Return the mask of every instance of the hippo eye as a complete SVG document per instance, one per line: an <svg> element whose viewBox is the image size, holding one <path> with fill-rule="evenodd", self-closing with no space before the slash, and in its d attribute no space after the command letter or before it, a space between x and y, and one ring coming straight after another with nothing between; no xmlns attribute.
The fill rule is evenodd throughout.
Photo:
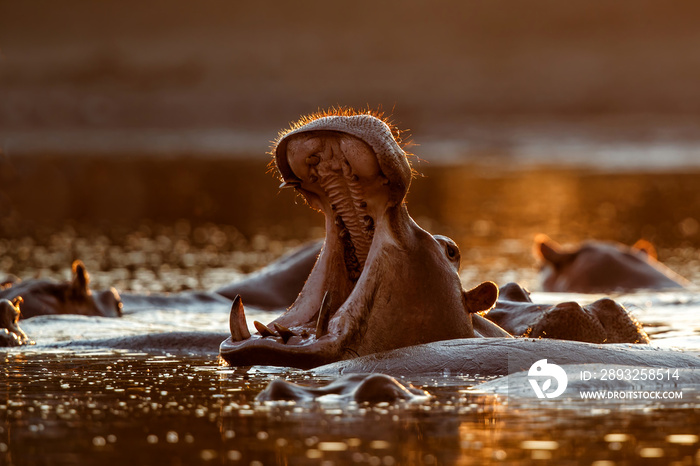
<svg viewBox="0 0 700 466"><path fill-rule="evenodd" d="M447 245L446 246L446 252L447 256L451 259L453 259L457 256L457 252L456 249L451 246Z"/></svg>

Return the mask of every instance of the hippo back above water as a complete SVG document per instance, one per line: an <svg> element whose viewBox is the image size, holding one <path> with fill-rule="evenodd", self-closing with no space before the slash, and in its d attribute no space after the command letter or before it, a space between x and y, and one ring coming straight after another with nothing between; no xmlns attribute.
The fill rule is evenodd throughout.
<svg viewBox="0 0 700 466"><path fill-rule="evenodd" d="M622 292L653 288L657 290L682 288L688 285L688 281L656 260L656 254L652 245L645 241L640 241L632 247L612 242L588 241L577 247L563 247L545 235L538 235L535 240L535 253L541 264L542 290L550 292L568 292L589 293Z"/></svg>

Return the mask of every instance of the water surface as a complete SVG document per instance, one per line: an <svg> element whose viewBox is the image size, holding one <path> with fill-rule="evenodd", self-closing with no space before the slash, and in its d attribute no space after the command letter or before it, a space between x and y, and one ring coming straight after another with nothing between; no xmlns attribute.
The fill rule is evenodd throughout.
<svg viewBox="0 0 700 466"><path fill-rule="evenodd" d="M364 405L257 403L253 398L272 378L281 377L308 384L321 384L328 380L310 380L302 372L262 367L250 369L221 367L212 359L157 357L140 354L114 352L87 354L8 354L3 362L0 411L4 422L0 427L0 449L6 464L208 464L481 464L487 463L524 464L550 459L553 464L593 464L597 461L613 461L599 464L667 464L671 458L693 462L698 460L697 426L700 421L695 400L678 405L617 406L583 401L573 405L532 403L467 390L475 380L455 377L415 380L416 384L435 395L428 404Z"/></svg>

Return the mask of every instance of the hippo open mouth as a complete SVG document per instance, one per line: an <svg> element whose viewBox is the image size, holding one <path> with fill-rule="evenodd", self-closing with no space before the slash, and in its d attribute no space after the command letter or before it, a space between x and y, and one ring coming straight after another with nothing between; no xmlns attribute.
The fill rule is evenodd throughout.
<svg viewBox="0 0 700 466"><path fill-rule="evenodd" d="M463 292L454 262L455 251L418 226L409 215L404 201L413 174L406 156L385 121L368 114L328 115L304 120L280 137L274 150L275 162L284 187L290 187L301 193L310 206L325 213L325 242L317 261L297 299L285 314L267 325L255 321L258 333L249 335L240 298L234 301L231 314L231 336L221 344L220 356L232 365L266 364L305 368L394 348L439 340L475 336L470 313L491 308L497 297L496 285L482 287L476 292Z"/></svg>

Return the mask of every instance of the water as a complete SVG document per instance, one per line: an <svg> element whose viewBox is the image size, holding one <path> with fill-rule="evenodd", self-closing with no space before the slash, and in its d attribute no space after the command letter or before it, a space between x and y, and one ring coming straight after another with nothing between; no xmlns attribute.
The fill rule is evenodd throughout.
<svg viewBox="0 0 700 466"><path fill-rule="evenodd" d="M69 362L59 355L24 358L12 356L5 361L6 390L16 395L0 406L6 420L2 446L15 455L5 458L18 464L123 464L136 458L141 464L236 464L327 461L378 464L435 463L481 464L485 460L565 459L580 450L584 441L598 446L587 455L590 460L624 460L630 462L648 455L671 457L694 456L694 446L682 444L694 433L684 426L698 425L698 414L694 410L658 407L618 411L600 406L566 412L552 407L511 406L497 396L471 394L442 380L422 384L436 396L432 402L418 406L305 406L256 404L252 399L272 377L281 376L302 381L301 373L261 368L256 371L222 368L211 360L156 358L144 355L115 353L74 356ZM47 374L47 365L53 369L52 377ZM553 436L552 423L559 433Z"/></svg>
<svg viewBox="0 0 700 466"><path fill-rule="evenodd" d="M216 361L217 332L225 333L228 308L207 309L128 311L121 320L78 317L28 319L21 327L38 342L37 346L0 352L0 464L184 464L515 464L700 464L698 396L675 403L643 402L609 403L575 400L541 403L472 390L482 379L455 376L407 379L435 396L431 402L415 405L298 405L256 403L253 398L275 377L316 385L329 381L294 370L264 367L231 369ZM89 205L57 204L69 220L60 223L22 216L32 204L13 203L13 213L1 221L0 274L68 278L71 260L84 259L96 289L114 285L122 291L163 292L215 288L267 263L301 242L321 235L321 218L288 192L276 194L275 182L260 165L232 171L240 162L217 161L208 170L164 169L159 184L172 178L201 188L202 214L190 216L192 205L178 201L190 191L168 191L170 211L151 216L151 210L165 202L160 189L135 191L142 197L133 212L122 204L116 218L101 208L113 201L96 196ZM562 243L594 238L632 243L643 236L657 244L660 260L695 283L700 283L700 171L620 172L534 167L508 170L489 164L447 167L423 165L409 196L409 209L418 222L432 232L451 235L462 247L464 285L469 286L488 279L501 284L514 280L536 290L538 273L531 254L532 237L543 231ZM683 292L644 292L613 296L637 316L658 346L700 350L699 294L696 287ZM57 348L63 341L188 330L212 334L211 344L202 350L148 352L92 346ZM535 302L594 301L598 296L534 292ZM250 312L247 318L269 320L270 314ZM94 210L102 213L95 222L84 221ZM63 187L66 200L76 188L69 184ZM99 182L110 182L108 168ZM232 202L245 192L246 202Z"/></svg>
<svg viewBox="0 0 700 466"><path fill-rule="evenodd" d="M310 380L300 371L261 367L252 369L220 367L214 359L158 357L135 353L106 352L89 354L8 354L3 361L0 410L0 456L6 464L241 464L475 464L497 462L526 464L549 459L554 464L592 464L596 461L613 461L599 464L667 464L673 458L695 465L700 457L697 451L698 400L679 405L613 406L586 402L567 410L562 404L536 404L465 390L475 381L453 378L416 381L435 396L430 402L416 405L297 405L254 402L254 396L275 376L309 384L321 384L327 380Z"/></svg>

